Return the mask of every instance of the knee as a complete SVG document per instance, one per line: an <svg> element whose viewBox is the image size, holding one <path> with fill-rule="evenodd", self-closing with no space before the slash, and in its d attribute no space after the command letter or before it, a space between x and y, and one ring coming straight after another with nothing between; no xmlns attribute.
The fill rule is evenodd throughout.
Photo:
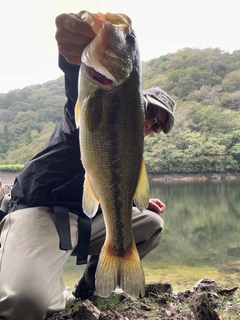
<svg viewBox="0 0 240 320"><path fill-rule="evenodd" d="M31 319L40 320L45 319L46 316L54 312L63 310L65 306L65 301L62 293L59 297L55 291L55 288L50 289L45 286L39 281L29 281L29 278L28 281L18 281L17 285L10 285L5 283L0 289L0 320L2 316L15 320L26 320Z"/></svg>
<svg viewBox="0 0 240 320"><path fill-rule="evenodd" d="M140 212L135 211L134 214L135 218L133 220L133 227L134 235L136 235L136 237L140 242L148 240L154 236L158 236L160 238L164 228L164 221L159 214L149 210L142 210L144 211Z"/></svg>
<svg viewBox="0 0 240 320"><path fill-rule="evenodd" d="M139 253L140 259L143 259L148 253L154 249L159 245L162 234L164 223L163 219L156 213L152 211L148 210L144 210L143 212L139 212L135 211L134 215L133 224L133 231L135 240L137 247Z"/></svg>
<svg viewBox="0 0 240 320"><path fill-rule="evenodd" d="M0 316L6 317L7 320L9 318L14 320L39 319L45 319L46 315L47 308L46 307L45 299L37 294L36 290L29 290L29 288L16 292L8 288L7 287L5 291L3 287L2 290L0 301Z"/></svg>
<svg viewBox="0 0 240 320"><path fill-rule="evenodd" d="M153 234L157 232L162 232L164 228L164 221L160 215L154 212L149 210L146 210L142 212L146 215L146 222L148 226L149 229L152 230Z"/></svg>

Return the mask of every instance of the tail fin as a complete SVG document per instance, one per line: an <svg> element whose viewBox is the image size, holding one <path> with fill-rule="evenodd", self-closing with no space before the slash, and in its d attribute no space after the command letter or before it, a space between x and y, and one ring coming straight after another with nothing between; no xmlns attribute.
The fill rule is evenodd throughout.
<svg viewBox="0 0 240 320"><path fill-rule="evenodd" d="M96 293L97 295L105 297L110 295L112 291L119 287L126 293L132 296L139 297L143 297L145 293L145 278L138 252L134 242L134 246L122 257L110 255L105 243L103 247L100 256L96 273Z"/></svg>

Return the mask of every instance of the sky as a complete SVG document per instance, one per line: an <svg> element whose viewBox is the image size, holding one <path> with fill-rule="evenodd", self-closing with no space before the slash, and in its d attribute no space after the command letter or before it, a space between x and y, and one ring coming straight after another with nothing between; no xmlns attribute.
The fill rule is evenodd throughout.
<svg viewBox="0 0 240 320"><path fill-rule="evenodd" d="M110 12L115 13L119 12L127 14L131 19L137 36L141 54L141 61L147 61L169 53L173 53L186 47L195 48L219 48L225 51L231 52L235 50L240 50L239 33L239 0L201 0L106 0L1 0L0 7L0 39L1 43L0 58L0 94L13 89L20 89L29 85L38 84L55 79L63 74L58 67L58 52L55 37L55 17L62 13L76 13L82 10L105 13Z"/></svg>

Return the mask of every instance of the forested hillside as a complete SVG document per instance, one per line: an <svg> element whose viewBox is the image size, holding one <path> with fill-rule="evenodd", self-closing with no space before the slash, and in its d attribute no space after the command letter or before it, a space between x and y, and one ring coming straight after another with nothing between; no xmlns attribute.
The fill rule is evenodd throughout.
<svg viewBox="0 0 240 320"><path fill-rule="evenodd" d="M143 88L159 86L168 92L177 101L176 119L174 129L167 135L162 134L150 136L145 139L145 158L148 171L161 173L180 172L219 172L240 171L240 50L235 51L231 54L217 49L195 49L187 48L174 53L165 55L147 62L143 62ZM29 86L19 90L12 90L5 94L0 94L0 164L24 164L39 151L43 148L49 136L56 124L61 118L63 114L63 106L65 102L64 84L63 77L40 85Z"/></svg>

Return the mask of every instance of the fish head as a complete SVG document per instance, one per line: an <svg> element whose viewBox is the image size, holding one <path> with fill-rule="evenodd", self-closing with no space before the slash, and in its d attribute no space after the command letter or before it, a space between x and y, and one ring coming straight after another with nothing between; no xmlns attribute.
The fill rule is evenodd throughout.
<svg viewBox="0 0 240 320"><path fill-rule="evenodd" d="M100 85L107 90L120 85L122 83L128 79L134 67L136 70L136 61L140 62L138 46L135 33L132 27L132 23L130 18L124 14L116 14L108 13L104 15L100 13L96 14L85 13L85 21L90 24L94 31L97 35L89 45L85 49L82 55L82 68L90 79L98 86Z"/></svg>

